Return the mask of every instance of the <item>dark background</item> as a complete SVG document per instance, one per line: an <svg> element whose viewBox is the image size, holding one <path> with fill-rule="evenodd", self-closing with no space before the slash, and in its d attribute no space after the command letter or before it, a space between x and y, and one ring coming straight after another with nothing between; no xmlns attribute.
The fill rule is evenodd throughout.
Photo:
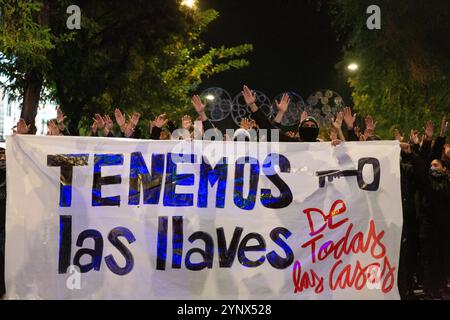
<svg viewBox="0 0 450 320"><path fill-rule="evenodd" d="M202 0L198 2L202 9L212 8L220 12L220 17L209 26L208 30L203 37L208 45L215 47L223 45L228 47L246 43L254 44L254 51L246 57L251 65L241 70L234 70L214 76L204 81L198 91L215 86L220 87L228 91L232 97L240 91L244 83L252 89L263 91L271 99L281 92L293 91L298 93L306 100L311 93L318 89L332 89L342 96L347 105L351 105L351 92L346 82L346 72L344 68L337 69L336 64L342 59L342 43L337 41L337 35L332 27L327 5L325 1L301 0L259 0Z"/></svg>

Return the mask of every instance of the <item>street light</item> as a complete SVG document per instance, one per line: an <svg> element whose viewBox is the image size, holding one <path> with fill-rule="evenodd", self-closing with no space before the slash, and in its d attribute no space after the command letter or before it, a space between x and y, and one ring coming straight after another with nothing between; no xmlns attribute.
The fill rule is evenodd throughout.
<svg viewBox="0 0 450 320"><path fill-rule="evenodd" d="M195 9L197 5L197 0L183 0L181 3L181 5L188 7L190 9Z"/></svg>
<svg viewBox="0 0 450 320"><path fill-rule="evenodd" d="M354 63L350 63L347 67L347 69L353 72L357 70L358 70L359 67L358 64Z"/></svg>

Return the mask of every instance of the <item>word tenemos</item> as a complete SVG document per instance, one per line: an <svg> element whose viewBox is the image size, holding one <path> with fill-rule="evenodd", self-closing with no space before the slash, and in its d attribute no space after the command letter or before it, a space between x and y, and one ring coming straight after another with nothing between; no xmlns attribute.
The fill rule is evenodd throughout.
<svg viewBox="0 0 450 320"><path fill-rule="evenodd" d="M141 152L133 152L130 156L128 205L136 206L141 205L140 201L142 192L143 205L160 205L162 196L162 205L169 207L193 207L204 208L208 207L208 190L217 184L215 202L215 208L224 208L226 195L227 184L230 183L228 173L230 165L234 168L233 191L233 200L237 208L245 210L254 210L260 175L267 177L273 184L275 190L261 188L259 200L264 207L272 209L280 209L289 206L293 199L292 191L278 173L291 173L291 163L286 156L274 153L268 154L261 164L257 158L248 156L240 157L233 163L229 163L228 158L221 158L213 168L208 159L203 155L200 160L196 154L176 154L172 153L151 155L151 166L148 165ZM102 197L102 186L122 183L122 175L102 176L102 168L113 166L123 166L125 154L94 154L92 193L92 206L120 206L122 199L118 196ZM62 154L47 156L47 167L60 167L60 194L59 201L60 207L70 207L72 203L72 187L74 167L87 166L90 154ZM358 170L347 170L350 174L343 174L334 170L316 173L319 177L320 187L324 187L322 180L326 175L330 183L335 178L340 176L356 176L359 188L369 191L377 191L380 181L380 166L378 160L374 158L359 159ZM195 196L191 193L176 193L176 186L194 186L196 178L198 182L197 204L193 200ZM179 172L177 168L177 164L196 164L199 163L199 175ZM374 180L369 183L363 180L362 170L366 164L371 165L374 173ZM244 192L244 170L247 165L250 172L247 192ZM275 197L274 193L280 194Z"/></svg>

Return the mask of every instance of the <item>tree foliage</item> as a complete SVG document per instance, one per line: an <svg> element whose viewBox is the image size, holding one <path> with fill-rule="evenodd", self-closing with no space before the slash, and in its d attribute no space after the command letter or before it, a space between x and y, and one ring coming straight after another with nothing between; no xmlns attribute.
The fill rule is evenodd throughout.
<svg viewBox="0 0 450 320"><path fill-rule="evenodd" d="M422 129L425 120L432 119L437 123L443 113L450 113L450 40L450 5L449 1L427 0L381 0L376 3L381 8L381 30L369 30L366 25L367 18L366 9L374 2L363 0L333 0L332 5L335 24L346 43L344 58L339 66L343 67L351 61L358 61L360 68L358 72L350 76L348 81L352 89L355 108L363 115L371 114L377 118L379 133L385 138L392 138L392 130L397 127L405 132L412 128Z"/></svg>
<svg viewBox="0 0 450 320"><path fill-rule="evenodd" d="M209 48L200 37L209 24L219 16L215 10L202 11L183 8L180 0L127 1L117 0L76 1L68 0L0 0L3 15L1 20L0 49L2 56L0 63L0 72L9 79L2 85L18 99L23 99L28 73L39 74L43 81L41 96L45 92L46 96L56 101L72 121L72 128L87 128L93 113L111 113L116 106L128 112L139 111L147 118L164 111L177 116L186 111L190 96L204 78L220 72L245 67L249 62L241 57L253 49L247 44L231 48ZM67 7L74 4L81 8L81 30L69 30L65 24L69 16L66 12Z"/></svg>

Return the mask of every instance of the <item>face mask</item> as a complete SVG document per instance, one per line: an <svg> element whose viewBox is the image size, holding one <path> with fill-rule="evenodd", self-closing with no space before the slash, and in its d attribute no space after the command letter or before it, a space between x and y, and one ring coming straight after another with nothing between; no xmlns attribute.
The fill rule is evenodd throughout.
<svg viewBox="0 0 450 320"><path fill-rule="evenodd" d="M297 130L299 131L300 138L302 142L315 142L318 136L319 132L319 128L309 127L301 127Z"/></svg>
<svg viewBox="0 0 450 320"><path fill-rule="evenodd" d="M438 168L434 167L430 167L429 172L429 173L434 176L438 176L442 173L441 172Z"/></svg>

